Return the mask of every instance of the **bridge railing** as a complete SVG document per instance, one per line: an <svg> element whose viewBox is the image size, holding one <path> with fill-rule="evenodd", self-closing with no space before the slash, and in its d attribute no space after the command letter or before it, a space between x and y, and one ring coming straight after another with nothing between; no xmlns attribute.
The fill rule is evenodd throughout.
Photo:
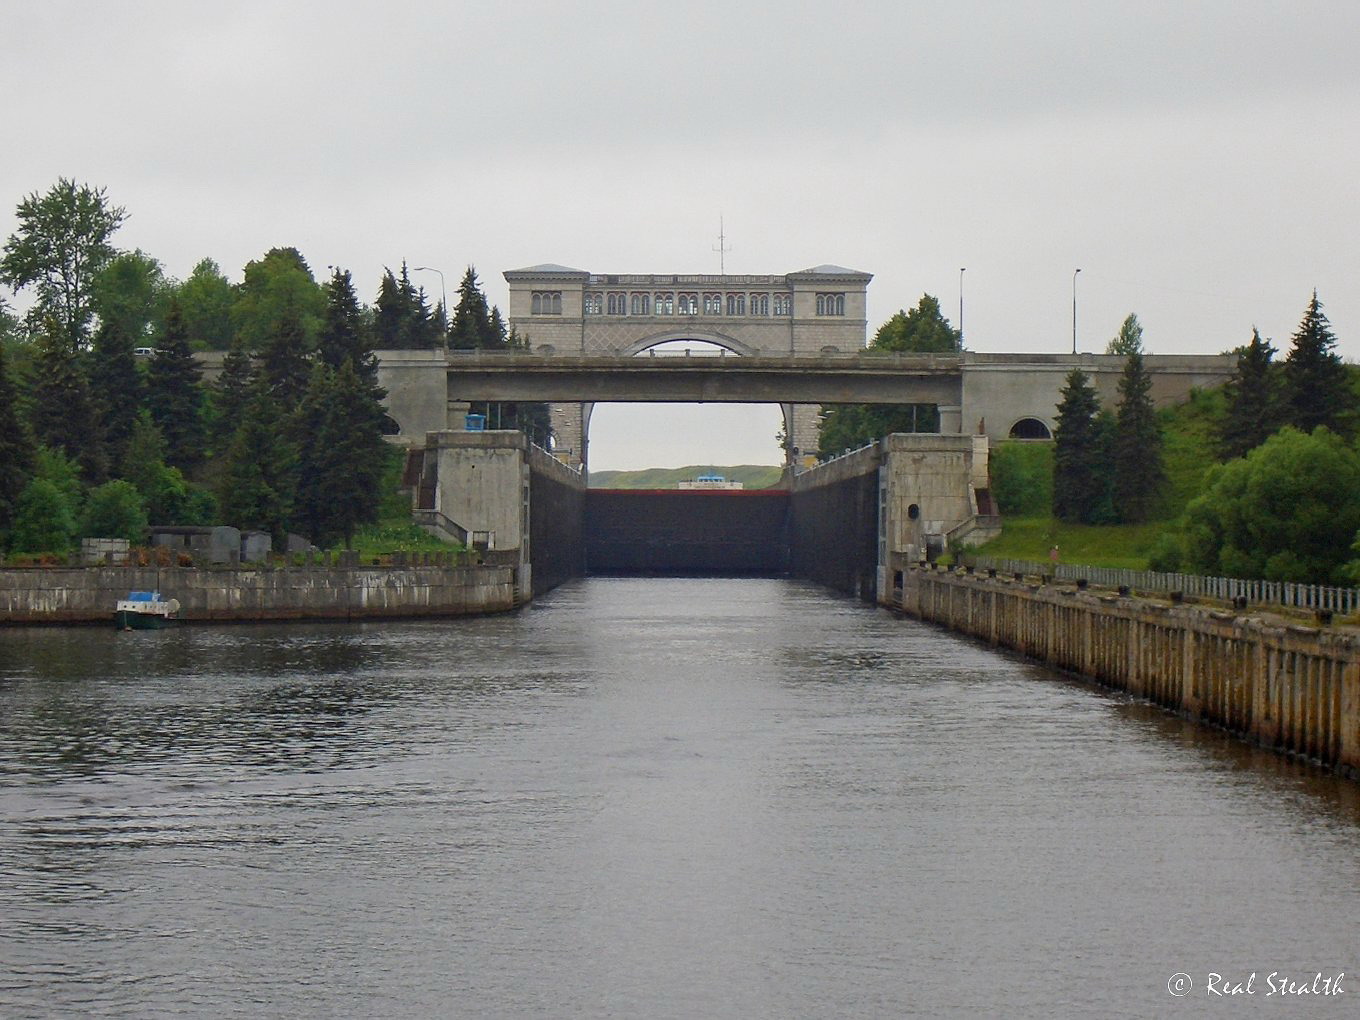
<svg viewBox="0 0 1360 1020"><path fill-rule="evenodd" d="M962 560L976 569L994 569L1001 573L1016 573L1035 576L1050 575L1059 579L1075 581L1084 579L1092 584L1114 588L1126 586L1132 590L1170 592L1180 592L1185 596L1232 601L1244 598L1248 604L1270 604L1316 611L1322 610L1345 614L1360 611L1360 589L1275 581L1243 579L1168 572L1142 571L1062 563L1057 564L977 555L965 553Z"/></svg>

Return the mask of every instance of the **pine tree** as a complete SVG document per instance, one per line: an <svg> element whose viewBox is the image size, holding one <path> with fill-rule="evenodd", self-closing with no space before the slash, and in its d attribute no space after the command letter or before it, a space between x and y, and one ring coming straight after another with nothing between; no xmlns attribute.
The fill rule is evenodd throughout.
<svg viewBox="0 0 1360 1020"><path fill-rule="evenodd" d="M459 299L455 306L449 332L449 345L451 349L464 350L495 348L503 342L499 335L494 334L486 298L480 289L474 267L469 265L458 288Z"/></svg>
<svg viewBox="0 0 1360 1020"><path fill-rule="evenodd" d="M296 451L288 434L287 419L271 389L261 380L253 387L241 424L227 452L219 494L220 512L226 521L236 527L270 531L276 548L284 548L295 496Z"/></svg>
<svg viewBox="0 0 1360 1020"><path fill-rule="evenodd" d="M223 362L222 372L214 383L212 393L215 414L213 424L213 443L215 451L220 453L225 450L240 425L254 372L254 361L238 338L233 341L230 349Z"/></svg>
<svg viewBox="0 0 1360 1020"><path fill-rule="evenodd" d="M318 338L317 352L321 362L334 371L347 359L358 361L372 351L367 335L368 331L362 308L353 287L350 272L337 268L324 288L327 301Z"/></svg>
<svg viewBox="0 0 1360 1020"><path fill-rule="evenodd" d="M143 399L143 380L134 352L137 340L118 319L103 322L96 333L88 361L88 378L99 422L100 438L105 445L108 464L115 466L123 462L130 435Z"/></svg>
<svg viewBox="0 0 1360 1020"><path fill-rule="evenodd" d="M1145 367L1142 354L1136 350L1128 355L1118 388L1119 396L1112 453L1113 487L1116 514L1123 522L1142 523L1152 518L1165 477L1162 460L1162 439L1151 395L1151 379Z"/></svg>
<svg viewBox="0 0 1360 1020"><path fill-rule="evenodd" d="M1098 417L1100 409L1098 397L1088 377L1077 368L1068 374L1057 411L1054 456L1054 515L1064 521L1090 523L1101 517L1108 500L1108 473L1104 470L1102 430Z"/></svg>
<svg viewBox="0 0 1360 1020"><path fill-rule="evenodd" d="M66 336L55 322L49 322L49 327L39 336L34 377L31 427L37 441L63 453L79 463L83 475L87 481L101 481L107 469L103 445L98 440L98 421L86 378L76 352L72 349Z"/></svg>
<svg viewBox="0 0 1360 1020"><path fill-rule="evenodd" d="M19 497L31 478L34 464L34 441L26 425L17 413L15 389L7 369L4 344L0 342L0 544L12 524Z"/></svg>
<svg viewBox="0 0 1360 1020"><path fill-rule="evenodd" d="M1286 401L1286 422L1306 433L1320 425L1344 435L1349 432L1351 399L1346 370L1340 358L1333 350L1336 340L1315 291L1298 330L1292 338L1293 345L1284 365Z"/></svg>
<svg viewBox="0 0 1360 1020"><path fill-rule="evenodd" d="M173 299L167 312L164 331L149 365L147 377L147 404L154 422L166 440L168 464L187 470L203 459L204 435L202 374L193 356L178 301Z"/></svg>
<svg viewBox="0 0 1360 1020"><path fill-rule="evenodd" d="M1222 455L1226 460L1241 457L1268 439L1280 426L1280 400L1278 375L1271 361L1276 349L1262 337L1254 326L1252 342L1238 351L1234 375L1225 387L1227 410L1221 425L1220 446Z"/></svg>
<svg viewBox="0 0 1360 1020"><path fill-rule="evenodd" d="M398 349L406 314L403 297L395 277L390 269L385 269L376 301L375 328L379 349L388 350Z"/></svg>
<svg viewBox="0 0 1360 1020"><path fill-rule="evenodd" d="M306 391L311 372L310 352L307 345L302 322L296 308L290 305L285 307L273 332L267 339L259 363L260 373L285 414L291 414L300 403Z"/></svg>

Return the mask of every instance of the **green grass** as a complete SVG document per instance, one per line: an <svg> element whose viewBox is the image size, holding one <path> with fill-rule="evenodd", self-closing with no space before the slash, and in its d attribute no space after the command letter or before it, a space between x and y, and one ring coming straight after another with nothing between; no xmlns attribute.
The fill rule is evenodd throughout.
<svg viewBox="0 0 1360 1020"><path fill-rule="evenodd" d="M973 550L981 555L1048 562L1050 548L1057 543L1061 562L1139 570L1148 569L1148 557L1158 537L1169 525L1166 521L1134 525L1099 526L1061 523L1050 517L1005 518L1001 537Z"/></svg>
<svg viewBox="0 0 1360 1020"><path fill-rule="evenodd" d="M353 548L363 557L394 553L437 552L453 552L462 551L464 547L456 543L445 542L434 537L415 524L398 520L389 520L361 528L355 534ZM343 550L343 542L335 548Z"/></svg>

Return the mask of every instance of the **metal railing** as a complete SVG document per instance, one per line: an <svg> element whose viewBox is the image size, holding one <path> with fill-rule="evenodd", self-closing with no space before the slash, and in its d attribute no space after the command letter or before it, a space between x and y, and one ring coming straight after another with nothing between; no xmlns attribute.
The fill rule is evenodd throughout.
<svg viewBox="0 0 1360 1020"><path fill-rule="evenodd" d="M1050 575L1059 579L1073 581L1084 579L1090 584L1113 588L1125 586L1132 590L1168 592L1181 592L1184 596L1222 600L1228 602L1243 598L1249 604L1270 604L1309 610L1326 610L1341 614L1353 613L1360 609L1360 588L1344 588L1300 583L1207 576L1191 574L1144 571L1061 563L1056 564L976 555L965 553L962 560L978 569L994 569L1001 573L1016 573L1035 576Z"/></svg>

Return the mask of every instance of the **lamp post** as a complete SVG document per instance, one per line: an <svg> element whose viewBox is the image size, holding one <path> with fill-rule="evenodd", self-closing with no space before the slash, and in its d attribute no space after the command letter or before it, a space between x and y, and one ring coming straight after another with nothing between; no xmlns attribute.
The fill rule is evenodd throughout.
<svg viewBox="0 0 1360 1020"><path fill-rule="evenodd" d="M436 273L440 276L441 284L441 301L444 317L444 327L442 337L442 345L446 354L448 346L448 330L449 312L443 272L437 268L425 266L413 267L412 271L431 271Z"/></svg>
<svg viewBox="0 0 1360 1020"><path fill-rule="evenodd" d="M1080 267L1074 270L1072 288L1073 297L1072 304L1072 352L1075 356L1077 352L1077 299L1076 282L1077 276L1081 271Z"/></svg>
<svg viewBox="0 0 1360 1020"><path fill-rule="evenodd" d="M960 273L959 296L959 328L960 342L962 342L964 319L963 275L966 271L966 267L961 267L959 271Z"/></svg>

